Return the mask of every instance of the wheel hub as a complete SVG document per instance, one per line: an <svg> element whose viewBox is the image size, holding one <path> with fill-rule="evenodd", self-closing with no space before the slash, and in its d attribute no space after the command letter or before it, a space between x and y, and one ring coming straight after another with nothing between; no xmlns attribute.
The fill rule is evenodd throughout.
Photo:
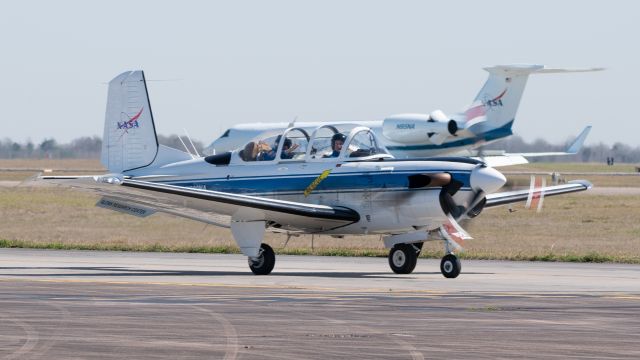
<svg viewBox="0 0 640 360"><path fill-rule="evenodd" d="M443 268L445 272L449 273L453 271L453 267L454 267L452 262L450 261L445 261L443 265Z"/></svg>
<svg viewBox="0 0 640 360"><path fill-rule="evenodd" d="M264 264L264 260L265 262L264 255L263 257L261 253L258 257L252 259L251 257L249 260L249 265L254 267L257 268L261 268Z"/></svg>
<svg viewBox="0 0 640 360"><path fill-rule="evenodd" d="M396 251L395 251L392 257L393 264L397 267L401 267L405 264L406 260L406 258L403 252L399 250L398 250Z"/></svg>

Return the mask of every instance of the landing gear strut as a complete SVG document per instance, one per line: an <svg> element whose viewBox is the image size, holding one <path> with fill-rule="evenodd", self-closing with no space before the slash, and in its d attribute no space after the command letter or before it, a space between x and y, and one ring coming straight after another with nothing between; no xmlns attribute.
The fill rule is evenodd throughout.
<svg viewBox="0 0 640 360"><path fill-rule="evenodd" d="M256 275L266 275L270 274L274 267L275 263L275 254L272 248L267 244L262 243L259 252L258 257L254 258L249 257L248 261L251 271Z"/></svg>
<svg viewBox="0 0 640 360"><path fill-rule="evenodd" d="M416 247L412 244L405 244L401 243L401 244L394 245L390 251L388 258L389 264L391 268L395 273L400 274L407 274L411 273L414 269L417 263L417 259L420 249Z"/></svg>
<svg viewBox="0 0 640 360"><path fill-rule="evenodd" d="M445 278L456 278L460 274L461 268L461 263L459 259L455 255L450 253L446 255L442 258L440 266L441 272Z"/></svg>

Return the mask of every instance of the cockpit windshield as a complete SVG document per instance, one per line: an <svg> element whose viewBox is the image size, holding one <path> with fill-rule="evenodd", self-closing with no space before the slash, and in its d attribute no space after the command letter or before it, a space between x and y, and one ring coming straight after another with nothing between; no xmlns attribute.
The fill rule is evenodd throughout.
<svg viewBox="0 0 640 360"><path fill-rule="evenodd" d="M389 154L383 146L379 146L373 133L369 128L362 128L360 129L354 129L354 132L351 136L350 142L346 148L346 152L345 157L352 158L368 157L369 156L383 154Z"/></svg>
<svg viewBox="0 0 640 360"><path fill-rule="evenodd" d="M346 160L350 158L364 158L372 156L392 158L383 146L380 146L374 133L368 127L355 127L343 132L334 125L325 125L316 129L310 137L304 128L288 128L281 135L269 134L264 134L248 143L244 148L237 153L239 158L244 162L250 162L265 163L273 161L281 162L292 161L331 161L331 159L341 158Z"/></svg>

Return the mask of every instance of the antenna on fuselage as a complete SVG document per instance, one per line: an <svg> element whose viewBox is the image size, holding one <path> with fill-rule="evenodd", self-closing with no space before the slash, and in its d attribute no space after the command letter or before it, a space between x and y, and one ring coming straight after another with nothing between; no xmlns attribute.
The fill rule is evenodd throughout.
<svg viewBox="0 0 640 360"><path fill-rule="evenodd" d="M297 121L298 117L299 116L295 116L292 122L291 122L286 126L289 128L291 128L295 126L295 122Z"/></svg>
<svg viewBox="0 0 640 360"><path fill-rule="evenodd" d="M182 144L186 151L191 157L193 159L197 158L192 154L189 149L186 145L184 141L182 140L181 136L178 136L178 138Z"/></svg>
<svg viewBox="0 0 640 360"><path fill-rule="evenodd" d="M201 157L193 143L189 134L186 129L187 128L183 128L184 131L197 157Z"/></svg>

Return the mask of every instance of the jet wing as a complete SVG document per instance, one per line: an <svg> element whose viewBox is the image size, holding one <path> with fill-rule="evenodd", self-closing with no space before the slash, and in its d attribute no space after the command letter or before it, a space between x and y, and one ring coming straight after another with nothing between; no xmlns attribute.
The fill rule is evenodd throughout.
<svg viewBox="0 0 640 360"><path fill-rule="evenodd" d="M518 202L525 201L529 198L531 191L530 189L523 189L523 190L495 193L487 195L486 198L485 208L493 207ZM584 191L592 188L592 184L585 180L575 180L565 184L544 187L535 190L535 192L544 193L545 197L558 195L575 192Z"/></svg>
<svg viewBox="0 0 640 360"><path fill-rule="evenodd" d="M575 155L580 151L592 127L593 126L586 126L583 130L567 148L565 151L559 152L545 152L523 153L508 153L500 151L496 152L491 150L483 151L472 150L468 152L466 156L470 156L476 159L484 162L491 167L499 167L517 165L529 163L528 158L532 157L555 156Z"/></svg>
<svg viewBox="0 0 640 360"><path fill-rule="evenodd" d="M145 216L151 212L159 211L211 224L228 227L231 221L265 221L271 228L296 231L320 232L342 227L359 221L360 217L356 211L348 208L309 204L199 189L182 187L159 183L124 178L119 175L103 175L78 177L58 176L42 176L35 179L45 183L63 185L105 196L97 205L139 216Z"/></svg>

